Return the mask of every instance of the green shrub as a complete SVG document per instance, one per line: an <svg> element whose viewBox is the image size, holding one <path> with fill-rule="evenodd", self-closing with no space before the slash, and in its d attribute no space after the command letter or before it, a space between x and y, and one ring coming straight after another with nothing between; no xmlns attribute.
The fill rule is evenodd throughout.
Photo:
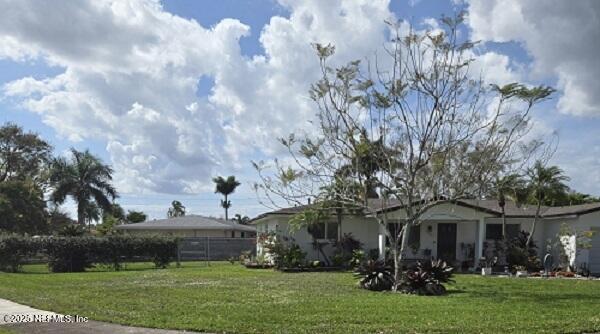
<svg viewBox="0 0 600 334"><path fill-rule="evenodd" d="M16 272L19 271L23 263L29 258L37 254L40 249L40 240L29 237L14 235L0 235L0 271Z"/></svg>
<svg viewBox="0 0 600 334"><path fill-rule="evenodd" d="M97 238L91 237L49 237L44 240L44 250L48 257L48 265L51 272L82 272L88 268L93 267L93 257L100 250Z"/></svg>
<svg viewBox="0 0 600 334"><path fill-rule="evenodd" d="M157 268L165 268L177 257L177 239L172 237L150 236L139 237L124 235L114 235L106 237L78 236L65 236L38 238L11 235L0 237L0 270L17 271L24 261L37 254L47 255L49 269L53 272L82 272L96 264L108 265L115 270L120 270L124 261L142 259L153 261Z"/></svg>
<svg viewBox="0 0 600 334"><path fill-rule="evenodd" d="M362 243L357 239L350 233L346 233L334 244L335 252L333 258L333 264L336 266L353 267L354 253L362 249Z"/></svg>
<svg viewBox="0 0 600 334"><path fill-rule="evenodd" d="M305 263L306 253L301 250L300 246L287 238L283 237L281 238L277 237L273 237L265 248L272 257L275 267L279 269L282 268L295 268L302 267Z"/></svg>
<svg viewBox="0 0 600 334"><path fill-rule="evenodd" d="M446 293L446 289L443 283L449 283L454 281L451 278L453 274L453 268L449 266L444 262L440 260L433 260L422 263L418 262L415 268L408 270L403 273L402 279L399 285L399 291L410 294L429 295L442 295Z"/></svg>
<svg viewBox="0 0 600 334"><path fill-rule="evenodd" d="M58 235L68 237L82 236L87 233L86 232L85 228L79 224L70 224L63 227L63 228L58 231Z"/></svg>
<svg viewBox="0 0 600 334"><path fill-rule="evenodd" d="M354 272L355 277L359 278L359 286L364 289L375 291L382 291L391 290L394 284L394 278L389 267L382 261L368 260L361 263L356 269L355 274Z"/></svg>
<svg viewBox="0 0 600 334"><path fill-rule="evenodd" d="M121 270L123 261L131 260L138 252L140 242L139 238L123 235L114 235L96 239L97 244L96 251L93 255L93 261L99 263L110 266L113 270Z"/></svg>
<svg viewBox="0 0 600 334"><path fill-rule="evenodd" d="M157 268L165 268L177 257L177 245L178 241L177 238L156 236L150 236L148 237L142 237L138 239L138 243L141 249L138 249L139 255L149 257Z"/></svg>
<svg viewBox="0 0 600 334"><path fill-rule="evenodd" d="M519 234L508 242L507 253L507 261L510 267L513 268L517 266L525 266L528 271L539 271L542 266L537 254L537 245L532 241L527 245L527 240L529 236L529 233L525 231L521 231Z"/></svg>

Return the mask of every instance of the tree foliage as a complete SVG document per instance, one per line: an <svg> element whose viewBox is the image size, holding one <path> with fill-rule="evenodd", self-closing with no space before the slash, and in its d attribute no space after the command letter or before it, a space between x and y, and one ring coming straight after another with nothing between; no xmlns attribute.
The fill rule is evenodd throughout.
<svg viewBox="0 0 600 334"><path fill-rule="evenodd" d="M147 217L145 213L141 211L129 210L126 216L126 222L129 223L138 223L146 221Z"/></svg>
<svg viewBox="0 0 600 334"><path fill-rule="evenodd" d="M29 132L24 132L20 126L10 123L5 123L0 129L0 182L11 180L33 180L39 185L45 182L47 166L51 158L52 147L44 140L40 138L38 134Z"/></svg>
<svg viewBox="0 0 600 334"><path fill-rule="evenodd" d="M167 213L167 217L169 218L180 217L185 216L186 212L186 207L179 201L176 200L172 201L171 206L168 210Z"/></svg>
<svg viewBox="0 0 600 334"><path fill-rule="evenodd" d="M534 220L531 226L531 230L527 240L527 244L531 244L536 228L537 224L540 218L541 208L548 199L557 196L567 193L569 187L564 183L570 179L558 166L545 166L544 162L538 159L533 166L527 169L526 174L528 184L527 185L530 203L531 202L536 205L536 211Z"/></svg>
<svg viewBox="0 0 600 334"><path fill-rule="evenodd" d="M215 184L215 193L220 193L225 197L221 201L221 205L225 210L225 220L228 220L228 210L231 206L231 201L228 200L228 196L233 193L234 193L235 189L242 184L236 180L234 176L230 176L226 178L219 176L212 179Z"/></svg>
<svg viewBox="0 0 600 334"><path fill-rule="evenodd" d="M84 151L78 151L71 148L71 155L69 159L63 158L57 158L53 160L50 178L53 188L50 198L54 203L62 204L70 195L77 204L77 220L79 224L84 224L88 218L96 218L96 214L97 210L94 210L94 203L99 209L106 210L111 210L112 206L112 202L117 196L117 191L112 185L112 175L113 171L111 167L105 164L97 157L91 154L88 150Z"/></svg>
<svg viewBox="0 0 600 334"><path fill-rule="evenodd" d="M458 32L462 19L460 15L454 18L443 18L444 29L421 32L411 30L405 35L397 24L390 24L391 40L385 47L384 58L364 64L357 60L336 68L328 65L336 50L332 45L315 45L320 64L321 78L311 87L310 94L317 107L317 121L312 131L302 136L294 134L280 140L294 160L292 164L283 164L279 161L254 163L262 181L254 187L276 206L276 197L283 198L289 203L304 204L307 198L313 198L327 212L349 208L374 218L382 225L387 226L389 219L386 208L398 204L406 209L404 225L393 235L386 229L394 260L394 276L397 284L401 280L400 265L408 239L408 226L420 224L422 213L441 200L450 201L461 198L481 197L499 175L508 174L530 158L541 145L540 141L527 141L525 136L531 127L531 113L534 106L550 97L554 89L544 86L530 87L517 83L501 86L490 86L470 73L473 42L460 40Z"/></svg>
<svg viewBox="0 0 600 334"><path fill-rule="evenodd" d="M0 230L17 233L40 234L48 231L46 208L46 204L43 198L43 193L34 182L30 181L11 180L9 181L0 182Z"/></svg>

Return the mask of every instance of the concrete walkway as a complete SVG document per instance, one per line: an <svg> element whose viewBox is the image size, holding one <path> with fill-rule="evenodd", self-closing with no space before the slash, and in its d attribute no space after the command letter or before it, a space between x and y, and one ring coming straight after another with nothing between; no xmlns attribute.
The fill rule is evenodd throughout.
<svg viewBox="0 0 600 334"><path fill-rule="evenodd" d="M124 326L105 322L91 321L74 323L56 322L13 322L18 319L34 318L39 320L58 317L61 315L55 313L36 309L4 299L0 299L0 326L4 326L12 331L16 333L31 333L35 334L50 333L81 334L85 333L102 334L124 333L133 334L140 334L144 333L153 334L169 334L194 333L194 332L145 328Z"/></svg>

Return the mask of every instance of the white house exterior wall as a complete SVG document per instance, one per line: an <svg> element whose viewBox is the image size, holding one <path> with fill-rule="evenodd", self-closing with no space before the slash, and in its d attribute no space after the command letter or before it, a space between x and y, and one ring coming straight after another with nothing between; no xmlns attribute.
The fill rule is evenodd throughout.
<svg viewBox="0 0 600 334"><path fill-rule="evenodd" d="M588 214L581 215L577 221L572 224L573 228L578 232L588 231L592 230L595 234L592 238L600 238L600 211L596 211ZM592 251L595 259L600 258L600 247L594 247L588 250L584 249L578 250L577 258L576 263L578 264L585 263L589 263ZM591 268L593 272L600 273L600 268ZM598 244L597 241L594 245Z"/></svg>
<svg viewBox="0 0 600 334"><path fill-rule="evenodd" d="M423 216L420 226L420 249L417 254L413 254L412 250L406 250L406 258L424 258L424 249L430 249L432 257L437 257L438 223L457 223L456 255L457 261L466 261L461 244L475 244L475 262L482 254L482 244L485 238L485 229L487 224L502 224L501 218L483 211L455 204L445 203L430 208ZM595 238L600 238L600 211L577 215L541 219L538 223L533 238L538 247L538 253L541 259L546 252L549 240L554 241L560 229L561 224L566 223L579 232L583 231L596 230ZM273 215L262 218L256 222L257 234L276 230L278 234L294 238L295 242L306 252L309 260L323 258L312 246L313 239L304 228L290 235L287 221L291 217L287 215ZM364 250L377 249L381 239L382 231L375 219L345 216L341 226L340 234L349 233L362 242ZM576 264L588 263L592 252L595 259L600 259L600 247L596 247L590 250L578 250ZM530 231L534 218L517 218L507 217L507 224L520 224L520 230ZM387 213L390 222L401 220L405 218L405 210L398 210ZM328 255L332 255L333 247L325 245L325 250ZM261 254L261 247L257 242L257 252ZM558 254L554 253L555 262L558 262Z"/></svg>
<svg viewBox="0 0 600 334"><path fill-rule="evenodd" d="M292 233L289 227L288 221L290 217L285 215L276 215L262 219L256 225L258 234L275 231L281 236L292 238L294 242L300 246L303 251L307 253L307 259L322 259L322 255L313 246L313 239L305 228L300 229ZM363 249L366 251L378 248L378 225L374 219L369 219L345 216L342 221L340 235L347 233L351 233L358 240L363 243ZM328 244L324 246L323 249L327 256L333 255L333 241ZM257 254L262 254L262 246L257 242ZM334 219L330 222L336 222ZM324 243L328 240L322 240Z"/></svg>

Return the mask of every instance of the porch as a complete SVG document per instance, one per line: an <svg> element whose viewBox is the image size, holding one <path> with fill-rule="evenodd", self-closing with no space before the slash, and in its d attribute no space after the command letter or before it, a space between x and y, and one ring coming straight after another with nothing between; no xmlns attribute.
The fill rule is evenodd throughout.
<svg viewBox="0 0 600 334"><path fill-rule="evenodd" d="M485 237L485 224L483 220L427 220L408 229L408 246L403 255L404 259L410 262L419 260L440 259L456 267L469 268L473 268L477 267L479 258L476 254L482 254ZM380 226L379 241L379 251L382 259L385 255L386 248L389 248L389 244L382 226ZM395 229L394 225L388 228Z"/></svg>

